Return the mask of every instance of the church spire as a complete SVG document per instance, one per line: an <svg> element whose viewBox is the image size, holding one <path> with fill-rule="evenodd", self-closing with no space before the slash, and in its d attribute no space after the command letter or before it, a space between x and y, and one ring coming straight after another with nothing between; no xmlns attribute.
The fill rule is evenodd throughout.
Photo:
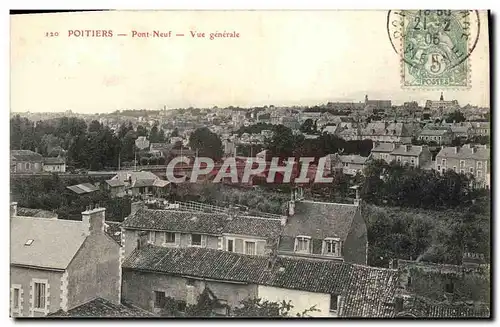
<svg viewBox="0 0 500 327"><path fill-rule="evenodd" d="M443 91L442 93L441 91L440 101L444 101Z"/></svg>

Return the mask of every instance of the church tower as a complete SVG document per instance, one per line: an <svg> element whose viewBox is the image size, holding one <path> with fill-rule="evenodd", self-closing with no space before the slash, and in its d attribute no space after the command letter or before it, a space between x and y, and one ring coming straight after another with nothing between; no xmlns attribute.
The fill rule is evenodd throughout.
<svg viewBox="0 0 500 327"><path fill-rule="evenodd" d="M441 91L440 101L444 101L443 91L442 93Z"/></svg>
<svg viewBox="0 0 500 327"><path fill-rule="evenodd" d="M368 95L365 95L365 105L368 105Z"/></svg>

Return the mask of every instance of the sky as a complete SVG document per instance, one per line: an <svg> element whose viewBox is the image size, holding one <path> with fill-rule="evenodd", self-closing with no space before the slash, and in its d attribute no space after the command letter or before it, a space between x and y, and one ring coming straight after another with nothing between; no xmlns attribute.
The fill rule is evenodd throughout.
<svg viewBox="0 0 500 327"><path fill-rule="evenodd" d="M422 104L428 99L438 100L441 90L409 90L401 88L401 71L400 56L393 51L387 32L387 11L121 11L109 12L46 14L11 16L11 112L52 112L69 110L80 113L108 112L125 109L151 109L191 107L235 106L246 107L266 105L315 105L337 100L363 101L366 93L372 99L390 99L397 104L407 101L416 101ZM457 99L461 105L469 104L489 107L489 53L486 15L482 12L479 42L470 58L472 88L467 90L444 90L445 100ZM69 30L113 30L113 38L69 37ZM189 31L203 32L207 35L216 32L238 32L239 38L192 38ZM185 35L162 38L140 38L131 36L132 30L151 33L156 30L174 35L180 33ZM56 37L46 37L49 32L60 34ZM116 36L123 32L128 36Z"/></svg>

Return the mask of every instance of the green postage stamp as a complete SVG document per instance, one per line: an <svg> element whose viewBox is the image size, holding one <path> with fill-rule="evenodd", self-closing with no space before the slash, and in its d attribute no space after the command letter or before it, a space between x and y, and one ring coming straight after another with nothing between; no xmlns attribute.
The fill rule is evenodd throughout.
<svg viewBox="0 0 500 327"><path fill-rule="evenodd" d="M388 27L396 27L393 32L389 32L393 46L401 57L402 87L407 88L427 88L431 89L456 88L470 88L470 55L473 51L479 35L479 17L476 11L470 10L401 10L392 12L393 17L388 22Z"/></svg>

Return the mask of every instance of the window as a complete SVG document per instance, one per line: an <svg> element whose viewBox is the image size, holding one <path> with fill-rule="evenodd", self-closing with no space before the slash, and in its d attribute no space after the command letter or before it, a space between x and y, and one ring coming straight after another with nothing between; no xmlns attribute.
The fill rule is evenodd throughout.
<svg viewBox="0 0 500 327"><path fill-rule="evenodd" d="M165 292L159 291L154 291L155 298L154 307L157 308L163 308L165 304Z"/></svg>
<svg viewBox="0 0 500 327"><path fill-rule="evenodd" d="M407 279L407 285L410 286L411 286L412 282L412 280L411 276L408 276Z"/></svg>
<svg viewBox="0 0 500 327"><path fill-rule="evenodd" d="M454 285L452 281L449 281L449 282L445 284L445 292L448 293L453 293L454 291Z"/></svg>
<svg viewBox="0 0 500 327"><path fill-rule="evenodd" d="M480 169L482 168L482 162L478 161L477 164L477 168Z"/></svg>
<svg viewBox="0 0 500 327"><path fill-rule="evenodd" d="M482 174L482 171L481 170L477 170L476 174L477 172L477 177L480 178Z"/></svg>
<svg viewBox="0 0 500 327"><path fill-rule="evenodd" d="M302 236L300 236L296 238L295 249L296 252L304 252L309 253L310 245L310 237Z"/></svg>
<svg viewBox="0 0 500 327"><path fill-rule="evenodd" d="M340 244L338 240L330 239L325 239L324 244L324 254L328 255L332 255L339 256L340 254L339 247L340 249Z"/></svg>
<svg viewBox="0 0 500 327"><path fill-rule="evenodd" d="M455 166L453 166L453 171L456 172L457 172L457 167Z"/></svg>
<svg viewBox="0 0 500 327"><path fill-rule="evenodd" d="M474 169L475 168L471 167L470 166L469 171L472 175L474 173Z"/></svg>
<svg viewBox="0 0 500 327"><path fill-rule="evenodd" d="M330 297L330 311L338 311L338 295L334 294L331 294Z"/></svg>
<svg viewBox="0 0 500 327"><path fill-rule="evenodd" d="M256 243L254 242L250 242L246 241L245 244L245 254L251 255L255 255L256 253Z"/></svg>
<svg viewBox="0 0 500 327"><path fill-rule="evenodd" d="M463 169L461 169L460 172L461 174L465 174L465 170Z"/></svg>
<svg viewBox="0 0 500 327"><path fill-rule="evenodd" d="M397 156L397 162L401 162L401 156Z"/></svg>
<svg viewBox="0 0 500 327"><path fill-rule="evenodd" d="M191 237L191 245L195 246L199 246L203 245L201 243L202 235L200 234L192 234Z"/></svg>
<svg viewBox="0 0 500 327"><path fill-rule="evenodd" d="M34 308L39 309L45 309L46 307L46 284L44 283L39 283L35 282L34 285Z"/></svg>
<svg viewBox="0 0 500 327"><path fill-rule="evenodd" d="M17 286L16 288L13 288L12 301L12 309L17 310L19 309L20 303L20 290Z"/></svg>
<svg viewBox="0 0 500 327"><path fill-rule="evenodd" d="M441 166L439 164L437 167L438 172L439 171L441 170Z"/></svg>
<svg viewBox="0 0 500 327"><path fill-rule="evenodd" d="M30 169L30 163L25 163L25 169L28 170Z"/></svg>
<svg viewBox="0 0 500 327"><path fill-rule="evenodd" d="M445 168L446 164L446 159L442 159L442 166L444 166Z"/></svg>
<svg viewBox="0 0 500 327"><path fill-rule="evenodd" d="M188 286L195 286L195 280L193 279L187 279L186 284Z"/></svg>
<svg viewBox="0 0 500 327"><path fill-rule="evenodd" d="M234 252L234 240L232 239L228 239L227 242L227 251L232 252Z"/></svg>
<svg viewBox="0 0 500 327"><path fill-rule="evenodd" d="M156 236L154 231L150 231L149 233L149 237L148 242L154 244L155 242L155 237L156 239L155 235Z"/></svg>
<svg viewBox="0 0 500 327"><path fill-rule="evenodd" d="M171 244L176 242L175 233L169 232L165 232L165 243L167 243Z"/></svg>
<svg viewBox="0 0 500 327"><path fill-rule="evenodd" d="M464 160L460 160L460 168L464 168L465 165L465 161Z"/></svg>

